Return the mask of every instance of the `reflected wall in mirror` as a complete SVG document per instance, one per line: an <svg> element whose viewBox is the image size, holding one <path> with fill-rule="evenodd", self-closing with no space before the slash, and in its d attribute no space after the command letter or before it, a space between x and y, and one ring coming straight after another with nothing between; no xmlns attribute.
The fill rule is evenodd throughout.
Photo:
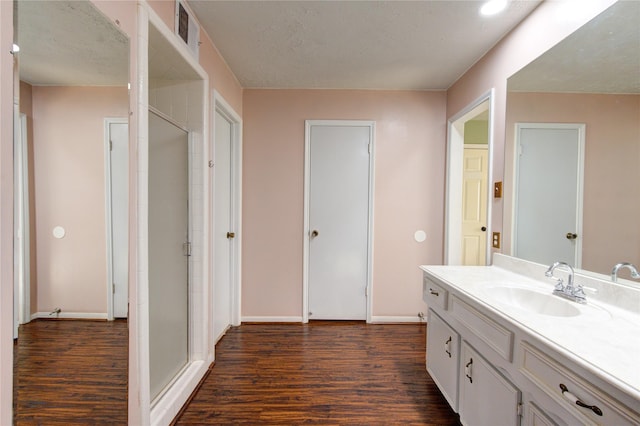
<svg viewBox="0 0 640 426"><path fill-rule="evenodd" d="M625 261L640 265L640 161L640 25L640 1L621 1L615 4L537 59L508 79L506 131L505 199L505 244L511 244L514 218L515 181L517 174L515 169L516 123L572 123L585 125L585 138L582 225L582 232L576 237L582 245L581 267L585 270L608 275L616 263ZM557 206L543 204L536 207L541 210L553 211ZM514 253L511 245L505 248L507 253ZM546 264L558 259L548 259ZM541 168L538 173L546 173Z"/></svg>
<svg viewBox="0 0 640 426"><path fill-rule="evenodd" d="M89 1L14 1L15 41L19 46L15 83L15 112L17 125L16 142L16 169L24 178L15 180L16 212L24 225L17 228L16 260L15 289L18 319L14 394L15 420L35 419L39 422L70 421L74 416L83 421L101 416L98 402L90 413L79 408L88 401L111 400L116 418L127 413L127 320L95 322L115 317L126 318L127 275L116 278L119 267L128 268L128 181L129 51L129 39ZM114 290L124 294L124 310L114 306ZM112 158L114 152L125 153L125 160ZM125 248L118 248L116 241L124 236ZM93 378L92 385L84 386L86 375ZM100 386L102 378L113 384L109 387ZM64 234L53 234L56 228L64 228ZM75 321L51 321L56 319L70 319ZM80 324L92 324L90 330Z"/></svg>

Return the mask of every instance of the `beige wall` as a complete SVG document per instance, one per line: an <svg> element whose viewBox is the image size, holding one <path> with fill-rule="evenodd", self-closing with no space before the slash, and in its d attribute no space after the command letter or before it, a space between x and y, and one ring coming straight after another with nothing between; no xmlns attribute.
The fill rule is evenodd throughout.
<svg viewBox="0 0 640 426"><path fill-rule="evenodd" d="M66 87L32 87L34 164L33 173L35 190L32 199L35 210L35 233L31 242L36 246L37 282L32 282L37 288L37 312L49 312L59 306L63 312L106 313L106 261L104 117L128 117L128 94L126 88ZM52 231L55 226L61 226L67 231L63 239L53 238Z"/></svg>
<svg viewBox="0 0 640 426"><path fill-rule="evenodd" d="M471 120L464 123L464 144L475 144L486 145L488 142L488 120Z"/></svg>
<svg viewBox="0 0 640 426"><path fill-rule="evenodd" d="M584 208L583 223L583 269L609 274L615 263L626 261L640 265L640 199L637 187L640 180L640 95L607 95L540 93L509 93L507 102L506 163L505 178L513 180L513 162L515 122L582 123L586 124L585 141ZM510 236L511 218L509 212L505 213L505 236ZM510 193L505 195L505 203L511 204L512 198ZM509 237L504 242L510 244Z"/></svg>
<svg viewBox="0 0 640 426"><path fill-rule="evenodd" d="M442 262L445 135L445 93L441 92L318 90L245 90L244 101L243 228L243 263L242 316L302 317L304 119L359 119L376 121L376 131L374 215L373 316L413 316L426 309L421 296L421 276L417 266ZM419 228L427 232L427 240L423 243L414 242L413 235Z"/></svg>
<svg viewBox="0 0 640 426"><path fill-rule="evenodd" d="M503 181L504 165L505 123L507 88L507 78L533 60L614 3L617 0L593 0L588 2L571 2L549 1L544 2L461 77L447 92L447 120L456 115L468 105L492 89L494 90L493 109L493 122L494 142L492 155L493 163L493 181ZM492 207L491 230L503 232L503 219L504 199L494 199ZM503 191L509 191L506 180ZM567 9L573 4L574 10ZM502 249L497 251L506 252Z"/></svg>

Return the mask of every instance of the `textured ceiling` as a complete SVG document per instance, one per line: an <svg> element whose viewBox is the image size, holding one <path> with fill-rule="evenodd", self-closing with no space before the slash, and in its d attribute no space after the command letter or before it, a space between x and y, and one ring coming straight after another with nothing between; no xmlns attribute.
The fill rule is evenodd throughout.
<svg viewBox="0 0 640 426"><path fill-rule="evenodd" d="M122 33L90 3L85 1L34 1L18 0L15 4L17 19L17 42L19 47L20 79L34 85L108 86L119 86L128 84L129 52L128 38Z"/></svg>
<svg viewBox="0 0 640 426"><path fill-rule="evenodd" d="M622 1L615 4L517 73L509 79L509 91L549 92L624 93L640 93L640 1Z"/></svg>
<svg viewBox="0 0 640 426"><path fill-rule="evenodd" d="M190 6L243 86L250 88L325 88L446 90L479 59L536 7L541 1L511 1L506 11L493 17L479 16L481 1L220 1L188 0Z"/></svg>

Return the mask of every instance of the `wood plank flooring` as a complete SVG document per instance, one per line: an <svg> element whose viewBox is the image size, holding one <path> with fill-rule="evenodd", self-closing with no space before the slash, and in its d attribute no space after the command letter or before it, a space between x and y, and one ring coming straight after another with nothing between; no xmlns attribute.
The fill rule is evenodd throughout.
<svg viewBox="0 0 640 426"><path fill-rule="evenodd" d="M179 425L269 424L288 425L306 424L341 425L459 425L458 417L450 408L425 370L425 326L416 324L400 325L368 325L362 322L333 321L304 324L247 324L231 329L216 347L216 364L175 422ZM106 322L94 321L37 320L20 328L20 340L15 346L14 424L22 425L125 425L127 421L127 326L125 321Z"/></svg>
<svg viewBox="0 0 640 426"><path fill-rule="evenodd" d="M360 322L312 322L308 325L296 324L247 324L231 329L216 347L216 363L189 404L176 421L177 425L267 424L290 425L302 424L343 425L459 425L458 417L450 408L425 369L425 326L416 324L398 325L370 325Z"/></svg>
<svg viewBox="0 0 640 426"><path fill-rule="evenodd" d="M14 345L14 425L127 425L127 398L128 328L125 320L112 321L36 320L20 327L18 343Z"/></svg>

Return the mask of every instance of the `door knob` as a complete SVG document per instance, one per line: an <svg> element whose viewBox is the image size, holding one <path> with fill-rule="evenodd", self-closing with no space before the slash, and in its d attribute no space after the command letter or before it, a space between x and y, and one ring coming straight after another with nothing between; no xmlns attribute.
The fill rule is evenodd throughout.
<svg viewBox="0 0 640 426"><path fill-rule="evenodd" d="M566 238L570 240L575 240L577 238L577 234L573 233L572 234L571 232L566 234Z"/></svg>
<svg viewBox="0 0 640 426"><path fill-rule="evenodd" d="M226 237L227 235L227 239L231 239L235 238L235 233L233 232L227 232Z"/></svg>
<svg viewBox="0 0 640 426"><path fill-rule="evenodd" d="M316 230L313 230L311 233L311 237L314 238L318 236L319 234L320 233Z"/></svg>
<svg viewBox="0 0 640 426"><path fill-rule="evenodd" d="M481 231L485 232L487 229L485 226L482 226L481 229Z"/></svg>

